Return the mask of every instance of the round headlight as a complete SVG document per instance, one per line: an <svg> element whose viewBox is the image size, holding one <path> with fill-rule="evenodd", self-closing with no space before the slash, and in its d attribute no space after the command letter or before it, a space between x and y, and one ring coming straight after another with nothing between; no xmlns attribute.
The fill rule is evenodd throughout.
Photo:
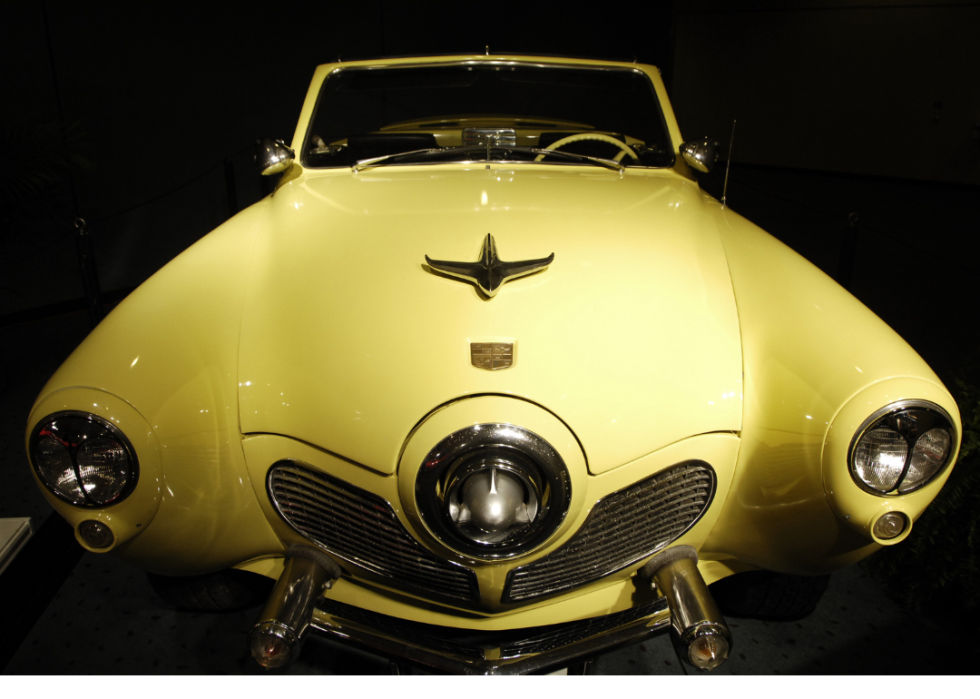
<svg viewBox="0 0 980 699"><path fill-rule="evenodd" d="M134 450L120 430L110 423L97 416L80 412L65 412L48 416L35 427L30 442L30 451L33 465L41 481L58 497L74 505L86 507L102 507L121 501L132 491L138 476L138 466Z"/></svg>
<svg viewBox="0 0 980 699"><path fill-rule="evenodd" d="M855 482L865 490L878 495L903 494L915 491L932 481L948 463L954 441L953 421L945 411L937 405L923 401L904 401L890 405L872 415L860 428L852 441L850 453L850 469Z"/></svg>
<svg viewBox="0 0 980 699"><path fill-rule="evenodd" d="M558 528L568 509L571 491L568 473L560 456L544 439L520 427L497 423L476 425L451 434L432 449L423 463L416 480L416 499L420 514L434 535L447 546L463 554L481 559L497 559L520 555L540 544Z"/></svg>

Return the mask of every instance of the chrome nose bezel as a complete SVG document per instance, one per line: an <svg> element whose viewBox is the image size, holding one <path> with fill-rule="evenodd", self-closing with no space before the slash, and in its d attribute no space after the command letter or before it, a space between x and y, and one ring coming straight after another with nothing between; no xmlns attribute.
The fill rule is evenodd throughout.
<svg viewBox="0 0 980 699"><path fill-rule="evenodd" d="M519 426L503 423L485 423L471 426L452 433L430 450L419 469L415 485L416 504L420 517L432 535L441 543L462 556L479 560L498 560L516 557L530 552L546 541L559 527L568 511L571 499L571 481L563 460L554 448L541 437ZM529 500L535 500L537 512L530 523L512 536L490 542L476 541L464 535L454 520L451 509L465 480L484 469L499 469L517 477L528 493Z"/></svg>

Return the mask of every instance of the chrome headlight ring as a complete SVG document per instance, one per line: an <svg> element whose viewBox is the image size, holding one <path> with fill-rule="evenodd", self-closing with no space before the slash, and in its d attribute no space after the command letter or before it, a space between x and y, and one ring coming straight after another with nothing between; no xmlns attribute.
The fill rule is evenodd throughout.
<svg viewBox="0 0 980 699"><path fill-rule="evenodd" d="M101 417L83 411L63 411L46 416L33 429L29 442L30 460L37 476L50 492L60 499L75 506L90 508L102 508L121 502L133 492L139 477L139 467L135 449L119 428Z"/></svg>
<svg viewBox="0 0 980 699"><path fill-rule="evenodd" d="M433 535L446 546L465 556L483 560L497 560L521 555L535 548L553 534L567 514L571 499L570 477L561 457L543 438L521 427L500 423L475 425L452 433L436 445L425 458L416 477L415 494L419 514Z"/></svg>
<svg viewBox="0 0 980 699"><path fill-rule="evenodd" d="M954 421L944 409L933 403L921 400L906 400L893 403L877 411L864 421L853 437L848 452L848 465L852 479L864 491L881 497L907 494L923 488L941 475L949 465L957 437Z"/></svg>

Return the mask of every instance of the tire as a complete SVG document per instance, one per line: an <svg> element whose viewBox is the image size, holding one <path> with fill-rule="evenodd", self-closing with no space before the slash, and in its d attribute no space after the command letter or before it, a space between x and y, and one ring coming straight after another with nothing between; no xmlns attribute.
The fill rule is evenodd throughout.
<svg viewBox="0 0 980 699"><path fill-rule="evenodd" d="M176 577L147 573L149 581L155 592L166 602L179 609L191 611L233 611L256 606L266 601L275 582L259 574L233 569L228 569L198 576Z"/></svg>
<svg viewBox="0 0 980 699"><path fill-rule="evenodd" d="M799 576L780 574L767 571L751 571L733 575L711 585L711 592L723 615L733 617L788 621L802 619L813 612L827 588L830 576Z"/></svg>
<svg viewBox="0 0 980 699"><path fill-rule="evenodd" d="M566 675L594 675L596 674L594 666L594 658L568 666L567 669Z"/></svg>

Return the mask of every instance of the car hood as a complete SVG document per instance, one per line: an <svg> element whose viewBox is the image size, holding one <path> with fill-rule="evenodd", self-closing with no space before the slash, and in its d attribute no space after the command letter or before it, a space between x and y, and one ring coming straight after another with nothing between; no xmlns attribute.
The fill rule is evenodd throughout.
<svg viewBox="0 0 980 699"><path fill-rule="evenodd" d="M239 354L240 419L242 432L286 434L382 473L394 473L404 441L427 414L444 404L473 395L500 394L536 403L560 417L579 438L592 473L601 473L693 434L740 429L742 372L738 319L726 260L717 234L715 209L692 183L669 171L629 171L624 175L602 169L532 165L494 168L481 166L379 167L352 175L350 171L305 172L280 187L269 202L265 225L255 245L244 306ZM424 258L475 262L489 232L503 261L516 261L555 256L549 269L505 284L491 300L471 284L429 271ZM474 342L513 342L515 360L509 369L491 372L471 366L470 346Z"/></svg>

